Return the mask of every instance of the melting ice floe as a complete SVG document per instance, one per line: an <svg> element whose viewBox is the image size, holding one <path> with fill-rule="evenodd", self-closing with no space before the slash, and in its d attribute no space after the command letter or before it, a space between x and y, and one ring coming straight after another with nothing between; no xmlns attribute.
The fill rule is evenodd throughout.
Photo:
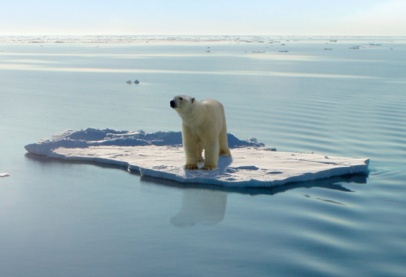
<svg viewBox="0 0 406 277"><path fill-rule="evenodd" d="M351 174L367 174L369 161L365 158L352 158L327 156L319 154L280 152L267 148L262 143L258 143L255 139L241 140L229 133L228 140L232 153L232 157L220 157L218 169L212 171L196 170L183 170L185 158L182 146L181 132L164 132L148 133L141 131L135 132L88 128L89 129L75 131L69 130L50 139L27 145L24 148L30 153L67 160L84 161L107 164L112 164L127 167L131 171L136 171L145 176L160 178L181 182L211 184L232 187L269 187L294 182L307 181Z"/></svg>

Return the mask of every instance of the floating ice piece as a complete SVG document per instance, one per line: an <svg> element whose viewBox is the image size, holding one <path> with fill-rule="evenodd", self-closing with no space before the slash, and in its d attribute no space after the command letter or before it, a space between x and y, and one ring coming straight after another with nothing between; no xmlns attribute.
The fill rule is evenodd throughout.
<svg viewBox="0 0 406 277"><path fill-rule="evenodd" d="M102 130L89 128L85 130L75 131L70 130L56 136L51 140L47 140L25 146L26 150L31 153L59 159L91 162L123 166L144 176L156 177L180 182L210 184L231 187L269 187L294 182L300 182L352 174L368 174L369 159L363 158L359 159L329 156L318 154L283 152L272 151L254 139L248 140L241 140L230 134L228 136L232 157L220 157L218 169L210 171L200 170L184 170L185 155L181 143L181 132L158 132L149 134L142 131L137 132L117 131L108 129Z"/></svg>
<svg viewBox="0 0 406 277"><path fill-rule="evenodd" d="M182 136L181 132L163 132L159 131L154 133L147 133L141 130L136 132L124 131L118 131L110 129L102 129L88 128L83 130L67 130L60 134L54 135L51 139L44 140L37 143L26 145L25 147L28 152L46 156L51 153L54 149L62 147L67 148L84 148L92 146L104 146L108 145L115 146L146 146L150 145L163 146L182 146ZM264 143L259 143L254 137L248 140L241 140L231 134L228 134L228 140L230 148L249 147L263 147Z"/></svg>
<svg viewBox="0 0 406 277"><path fill-rule="evenodd" d="M6 177L11 176L7 173L0 173L0 177Z"/></svg>

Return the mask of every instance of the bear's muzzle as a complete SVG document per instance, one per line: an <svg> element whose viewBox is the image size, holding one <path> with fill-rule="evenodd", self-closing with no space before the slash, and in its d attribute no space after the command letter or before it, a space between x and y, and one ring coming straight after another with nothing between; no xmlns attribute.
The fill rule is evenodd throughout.
<svg viewBox="0 0 406 277"><path fill-rule="evenodd" d="M176 102L173 100L171 100L170 103L170 107L172 108L176 108Z"/></svg>

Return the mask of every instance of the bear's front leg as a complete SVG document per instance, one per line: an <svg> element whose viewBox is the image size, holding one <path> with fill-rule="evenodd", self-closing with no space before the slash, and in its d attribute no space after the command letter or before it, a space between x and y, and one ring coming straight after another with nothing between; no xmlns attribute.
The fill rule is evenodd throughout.
<svg viewBox="0 0 406 277"><path fill-rule="evenodd" d="M199 156L197 155L196 146L191 145L187 143L184 143L184 147L186 158L186 163L184 167L186 169L190 170L194 170L198 169Z"/></svg>
<svg viewBox="0 0 406 277"><path fill-rule="evenodd" d="M205 156L203 170L213 170L217 168L219 155L219 141L216 140L212 142L207 144L204 149L205 149Z"/></svg>
<svg viewBox="0 0 406 277"><path fill-rule="evenodd" d="M186 159L186 163L184 167L184 169L190 170L194 170L198 169L198 163L200 158L201 160L201 148L196 137L192 131L186 126L183 126L182 138ZM199 154L199 150L200 148L200 152Z"/></svg>

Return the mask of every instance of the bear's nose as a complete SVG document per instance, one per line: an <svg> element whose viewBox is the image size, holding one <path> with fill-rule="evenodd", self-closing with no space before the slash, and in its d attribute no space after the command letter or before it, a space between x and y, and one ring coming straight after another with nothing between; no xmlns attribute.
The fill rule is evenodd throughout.
<svg viewBox="0 0 406 277"><path fill-rule="evenodd" d="M173 100L170 101L170 106L173 108L177 107L176 106L176 102Z"/></svg>

